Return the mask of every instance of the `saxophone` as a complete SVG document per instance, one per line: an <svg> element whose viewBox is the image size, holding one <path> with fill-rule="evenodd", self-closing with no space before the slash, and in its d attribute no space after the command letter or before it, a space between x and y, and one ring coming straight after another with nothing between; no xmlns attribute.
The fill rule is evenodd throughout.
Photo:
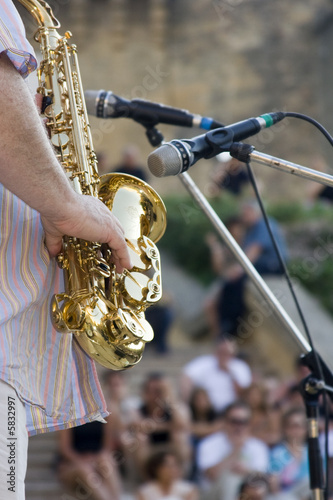
<svg viewBox="0 0 333 500"><path fill-rule="evenodd" d="M46 123L56 154L75 191L84 195L95 196L102 200L123 225L128 248L134 266L130 271L126 270L121 274L117 273L114 265L110 265L111 251L107 245L66 236L63 239L63 248L57 259L64 273L65 291L53 296L51 303L52 323L58 332L71 333L84 351L102 366L116 370L128 368L140 361L146 343L153 339L153 331L144 314L146 308L161 298L161 276L159 252L155 244L163 235L166 225L166 211L162 200L150 185L133 176L115 173L98 177L97 160L93 147L78 64L76 46L69 43L71 33L60 36L56 30L61 26L45 0L18 0L37 21L38 28L34 38L40 45L42 60L38 69L39 92L43 97L42 111L46 119Z"/></svg>

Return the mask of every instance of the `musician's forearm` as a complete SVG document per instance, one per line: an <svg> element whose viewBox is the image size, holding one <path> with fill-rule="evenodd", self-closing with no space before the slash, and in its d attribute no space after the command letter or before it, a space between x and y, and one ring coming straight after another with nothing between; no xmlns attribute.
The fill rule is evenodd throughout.
<svg viewBox="0 0 333 500"><path fill-rule="evenodd" d="M107 244L112 249L112 259L118 272L121 273L125 267L130 269L132 265L122 227L117 219L97 197L78 195L72 188L56 157L43 127L34 102L25 83L6 57L2 55L0 62L0 178L3 185L30 206L40 212L45 235L45 244L52 258L61 251L62 237L66 235Z"/></svg>
<svg viewBox="0 0 333 500"><path fill-rule="evenodd" d="M2 184L28 204L46 216L57 214L66 213L68 204L75 195L68 181L57 160L40 119L33 99L24 81L7 58L4 56L0 58L0 107L1 111L0 120L0 174Z"/></svg>

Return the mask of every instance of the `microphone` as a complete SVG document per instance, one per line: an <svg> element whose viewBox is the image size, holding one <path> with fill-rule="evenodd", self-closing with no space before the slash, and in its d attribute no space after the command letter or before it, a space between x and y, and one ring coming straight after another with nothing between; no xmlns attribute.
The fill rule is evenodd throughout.
<svg viewBox="0 0 333 500"><path fill-rule="evenodd" d="M285 117L285 113L281 112L277 112L262 115L256 118L251 118L222 128L218 128L207 133L190 139L176 140L164 144L154 151L148 157L148 167L151 173L157 177L161 177L180 174L196 163L200 158L211 158L224 151L228 151L233 143L243 140L258 133L262 129L267 128L280 121Z"/></svg>
<svg viewBox="0 0 333 500"><path fill-rule="evenodd" d="M87 90L84 94L88 113L99 118L130 118L149 128L153 127L159 123L162 123L186 127L192 127L196 126L205 130L210 130L224 126L220 123L211 118L189 113L189 111L171 107L145 100L139 99L128 100L118 96L109 91L101 90L97 91L93 90Z"/></svg>

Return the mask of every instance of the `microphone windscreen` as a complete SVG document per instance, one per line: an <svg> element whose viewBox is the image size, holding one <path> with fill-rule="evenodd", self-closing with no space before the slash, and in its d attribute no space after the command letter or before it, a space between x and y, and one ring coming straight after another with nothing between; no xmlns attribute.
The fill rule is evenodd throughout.
<svg viewBox="0 0 333 500"><path fill-rule="evenodd" d="M148 159L148 167L150 171L154 176L158 177L162 177L180 174L182 170L182 159L178 149L171 144L164 144L156 150L149 154Z"/></svg>
<svg viewBox="0 0 333 500"><path fill-rule="evenodd" d="M85 101L88 114L95 116L96 116L97 112L97 107L101 91L91 90L86 90L84 93Z"/></svg>

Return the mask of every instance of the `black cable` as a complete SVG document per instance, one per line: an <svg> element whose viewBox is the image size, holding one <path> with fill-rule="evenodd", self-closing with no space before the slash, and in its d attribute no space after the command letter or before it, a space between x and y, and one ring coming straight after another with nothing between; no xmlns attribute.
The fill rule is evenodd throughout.
<svg viewBox="0 0 333 500"><path fill-rule="evenodd" d="M246 163L249 177L256 197L261 211L264 219L265 224L279 261L279 263L283 271L283 274L286 280L294 301L303 326L310 345L312 350L314 350L313 344L309 329L305 318L297 297L291 280L290 275L273 233L270 225L268 217L259 192L253 171L249 163Z"/></svg>
<svg viewBox="0 0 333 500"><path fill-rule="evenodd" d="M306 121L315 126L325 137L331 145L332 147L333 145L333 139L332 135L328 132L324 126L322 125L316 120L306 115L300 113L294 112L285 112L285 117L292 117Z"/></svg>
<svg viewBox="0 0 333 500"><path fill-rule="evenodd" d="M322 380L325 381L321 364L318 358L317 352L315 351L309 329L302 310L298 300L287 268L271 229L266 211L262 202L253 171L248 161L246 163L250 180L252 185L259 205L268 231L286 280L304 329L307 338L313 353L318 372ZM306 121L315 126L325 137L333 147L333 138L327 130L316 120L306 115L295 112L285 112L284 117L292 117ZM325 421L325 445L326 467L326 476L325 499L328 500L328 478L329 474L328 459L328 413L327 396L326 391L323 391L324 395L324 408L326 416Z"/></svg>
<svg viewBox="0 0 333 500"><path fill-rule="evenodd" d="M326 391L323 392L324 396L323 403L324 408L325 422L324 433L325 439L324 443L325 467L325 477L326 481L325 496L325 500L329 500L329 478L330 474L329 465L329 425L330 413Z"/></svg>
<svg viewBox="0 0 333 500"><path fill-rule="evenodd" d="M259 205L264 218L265 223L278 258L279 262L281 266L297 309L299 315L306 335L312 350L313 350L316 360L318 370L323 380L324 380L321 365L316 355L309 329L295 292L285 263L271 229L266 211L262 202L253 171L248 161L247 163L246 163L250 179L252 185ZM292 117L306 121L315 126L325 137L333 147L333 137L318 121L304 114L295 112L284 112L285 117Z"/></svg>
<svg viewBox="0 0 333 500"><path fill-rule="evenodd" d="M315 361L317 365L318 371L322 380L325 381L321 365L314 347L311 335L305 318L301 307L293 286L291 278L285 262L278 245L275 237L272 231L268 216L264 206L259 192L254 173L249 162L246 162L249 178L251 183L267 229L274 248L276 253L286 281L302 323L311 348L313 352ZM324 494L325 500L328 500L328 485L329 471L328 448L328 405L326 392L324 389L323 394L323 404L325 416L325 479L326 486L325 484Z"/></svg>
<svg viewBox="0 0 333 500"><path fill-rule="evenodd" d="M261 211L274 248L281 266L291 294L302 323L305 333L313 353L318 372L322 380L325 381L323 374L322 367L315 350L310 332L291 280L290 275L270 226L268 217L260 196L254 174L249 162L246 163L250 180ZM328 500L329 491L328 490L329 466L328 432L329 428L329 418L327 396L325 389L323 392L324 397L323 402L325 417L325 454L326 484L324 492L325 500ZM318 121L306 115L294 112L285 112L285 117L292 117L306 121L315 126L325 137L333 147L333 137Z"/></svg>

